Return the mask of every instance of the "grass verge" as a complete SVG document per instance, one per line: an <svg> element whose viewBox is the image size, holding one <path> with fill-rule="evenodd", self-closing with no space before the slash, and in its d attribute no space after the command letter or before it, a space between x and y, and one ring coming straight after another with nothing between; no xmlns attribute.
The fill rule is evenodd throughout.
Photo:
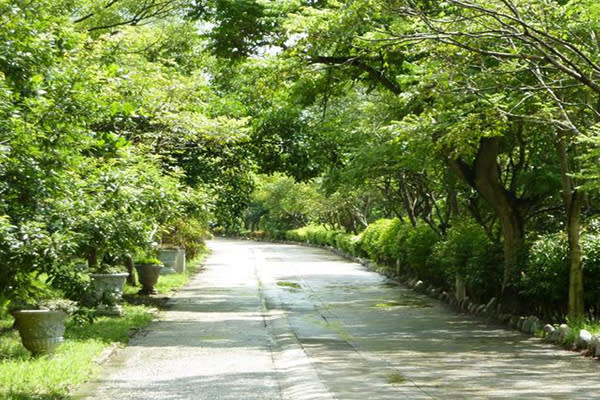
<svg viewBox="0 0 600 400"><path fill-rule="evenodd" d="M133 333L147 326L153 317L149 306L124 304L124 317L100 317L92 323L77 325L70 321L67 322L64 342L52 356L33 357L22 345L17 332L11 329L13 318L5 313L0 313L0 399L15 400L61 400L70 398L69 393L78 385L88 380L99 370L99 366L95 361L108 346L114 343L125 345ZM205 254L188 263L186 273L161 276L157 288L160 294L168 294L186 284L192 275L198 271L207 254ZM126 293L137 293L140 289L136 287L126 287Z"/></svg>
<svg viewBox="0 0 600 400"><path fill-rule="evenodd" d="M146 306L136 306L124 305L124 317L118 318L100 317L92 324L76 325L68 321L65 336L65 342L57 349L56 353L50 356L32 357L22 345L17 331L5 331L0 337L0 398L13 400L28 399L36 400L67 399L69 391L75 386L84 382L97 370L98 366L94 361L108 345L115 342L125 345L128 341L130 332L144 327L153 319ZM10 323L9 317L4 316L3 325Z"/></svg>
<svg viewBox="0 0 600 400"><path fill-rule="evenodd" d="M584 329L588 330L591 334L596 335L600 335L600 322L594 322L592 323L586 323L584 327Z"/></svg>
<svg viewBox="0 0 600 400"><path fill-rule="evenodd" d="M569 326L571 329L567 336L563 339L562 344L569 348L573 348L578 341L580 330L585 329L593 335L600 335L600 322L596 321L588 321L578 324L570 324Z"/></svg>

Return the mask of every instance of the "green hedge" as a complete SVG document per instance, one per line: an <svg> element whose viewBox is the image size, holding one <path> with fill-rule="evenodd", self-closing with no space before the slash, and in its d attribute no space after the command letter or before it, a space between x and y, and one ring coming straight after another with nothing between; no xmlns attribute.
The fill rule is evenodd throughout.
<svg viewBox="0 0 600 400"><path fill-rule="evenodd" d="M568 243L565 233L554 233L540 236L531 244L526 264L522 274L520 286L529 303L537 305L539 314L561 313L566 315L568 300L569 274L568 255ZM596 318L600 309L600 234L596 233L582 235L582 241L584 253L583 263L585 303L588 310L596 310Z"/></svg>
<svg viewBox="0 0 600 400"><path fill-rule="evenodd" d="M592 234L583 234L583 247L585 256L583 262L584 284L584 294L586 307L591 310L591 309L595 310L595 318L600 320L600 233L596 233Z"/></svg>
<svg viewBox="0 0 600 400"><path fill-rule="evenodd" d="M431 282L440 287L448 288L446 275L442 265L438 261L434 253L435 246L440 242L441 237L427 225L417 225L416 227L408 229L404 240L403 252L405 255L401 259L401 265L405 265L410 275L416 276L426 281Z"/></svg>
<svg viewBox="0 0 600 400"><path fill-rule="evenodd" d="M325 246L329 246L339 248L350 254L355 255L357 254L357 249L356 244L358 236L348 234L341 230L326 229L326 227L318 225L310 225L308 226L285 232L285 239L293 241L311 243Z"/></svg>
<svg viewBox="0 0 600 400"><path fill-rule="evenodd" d="M286 232L284 237L288 240L335 247L355 256L367 257L387 267L392 271L418 278L447 290L453 290L456 274L461 275L465 282L468 296L478 302L485 302L491 297L499 295L503 274L503 260L501 243L490 239L482 227L473 221L465 220L455 221L443 239L427 225L421 224L414 227L397 219L380 219L371 224L358 236L316 225L312 225ZM551 311L566 312L568 293L568 282L567 241L563 233L540 236L529 244L528 256L521 272L519 287L525 304L540 314L547 314ZM584 234L582 240L585 255L583 263L586 307L600 312L600 232Z"/></svg>
<svg viewBox="0 0 600 400"><path fill-rule="evenodd" d="M312 225L286 232L286 239L295 241L335 247L355 256L367 257L401 274L406 274L434 284L445 289L452 289L456 272L460 272L464 277L471 298L485 298L495 295L500 285L502 262L500 249L491 243L481 228L476 223L459 223L448 231L448 240L442 241L440 236L427 225L421 224L414 227L396 218L378 220L369 225L360 235L352 235L339 230L328 229L324 226Z"/></svg>
<svg viewBox="0 0 600 400"><path fill-rule="evenodd" d="M454 282L457 273L464 279L469 297L478 301L484 301L488 298L498 295L498 291L501 287L503 262L502 257L502 250L498 244L491 241L481 226L474 222L468 221L456 221L446 234L446 240L438 242L435 246L433 254L437 268L444 273L448 282Z"/></svg>
<svg viewBox="0 0 600 400"><path fill-rule="evenodd" d="M380 219L369 225L365 231L362 234L359 240L359 245L360 253L376 261L382 262L391 259L391 254L386 252L386 245L384 244L390 242L390 235L388 232L394 231L397 226L396 220Z"/></svg>

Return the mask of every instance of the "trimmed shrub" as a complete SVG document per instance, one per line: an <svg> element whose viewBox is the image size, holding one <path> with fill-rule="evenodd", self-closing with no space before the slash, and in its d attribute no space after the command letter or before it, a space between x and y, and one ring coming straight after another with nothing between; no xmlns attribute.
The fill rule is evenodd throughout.
<svg viewBox="0 0 600 400"><path fill-rule="evenodd" d="M380 240L394 222L394 220L388 219L379 219L368 226L362 234L360 240L359 245L362 252L370 258L377 261L384 261L384 252L381 246Z"/></svg>
<svg viewBox="0 0 600 400"><path fill-rule="evenodd" d="M522 289L529 303L537 305L537 312L545 315L558 311L559 314L565 314L568 296L569 277L568 266L568 245L566 236L563 232L539 236L532 244L529 250L527 259L520 283Z"/></svg>
<svg viewBox="0 0 600 400"><path fill-rule="evenodd" d="M432 256L429 260L431 271L437 270L445 272L447 282L454 282L456 273L460 274L464 279L468 294L470 298L480 301L496 295L498 290L501 286L502 276L502 255L501 248L490 240L482 227L473 221L458 221L448 230L446 240L435 244Z"/></svg>
<svg viewBox="0 0 600 400"><path fill-rule="evenodd" d="M307 242L319 245L336 247L354 255L356 247L354 236L346 233L340 230L327 229L326 227L318 225L311 225L285 232L285 237L287 240L301 242Z"/></svg>
<svg viewBox="0 0 600 400"><path fill-rule="evenodd" d="M358 256L359 250L359 246L360 236L344 233L336 236L336 243L335 247L336 247L351 255Z"/></svg>
<svg viewBox="0 0 600 400"><path fill-rule="evenodd" d="M421 279L434 283L438 286L442 286L446 287L446 275L440 264L435 262L435 260L432 256L433 250L436 244L441 240L440 236L427 225L422 224L414 228L408 229L407 232L404 246L405 260L403 260L411 273L417 276Z"/></svg>
<svg viewBox="0 0 600 400"><path fill-rule="evenodd" d="M584 295L586 308L590 311L591 317L596 319L600 319L600 233L596 233L592 234L587 234L583 235L583 240L584 258L583 263L584 285Z"/></svg>
<svg viewBox="0 0 600 400"><path fill-rule="evenodd" d="M307 231L307 237L309 242L320 245L327 245L327 232L328 232L326 228L322 226L317 226Z"/></svg>
<svg viewBox="0 0 600 400"><path fill-rule="evenodd" d="M561 232L539 236L530 247L526 265L521 280L521 287L530 304L534 304L538 313L558 318L564 316L567 312L569 281L568 240L565 233ZM587 311L597 319L600 308L600 233L589 233L582 236L582 243L584 252L583 263L584 285L584 298Z"/></svg>
<svg viewBox="0 0 600 400"><path fill-rule="evenodd" d="M381 234L377 243L378 253L379 259L391 265L395 265L397 259L399 260L401 265L406 265L407 252L405 246L406 241L410 234L413 228L412 226L403 222L396 218L390 222L385 230Z"/></svg>
<svg viewBox="0 0 600 400"><path fill-rule="evenodd" d="M285 236L286 240L300 242L306 242L306 235L305 231L306 227L305 227L297 229L291 230L286 231Z"/></svg>

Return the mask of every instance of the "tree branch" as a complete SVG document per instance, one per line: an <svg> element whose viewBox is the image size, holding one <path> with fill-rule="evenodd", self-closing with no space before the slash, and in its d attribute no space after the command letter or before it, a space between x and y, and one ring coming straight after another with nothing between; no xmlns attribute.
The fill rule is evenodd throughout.
<svg viewBox="0 0 600 400"><path fill-rule="evenodd" d="M356 67L362 70L368 74L370 78L378 82L393 93L398 94L402 93L401 88L394 82L383 74L383 72L377 70L364 62L359 57L341 56L317 56L309 58L309 62L313 64L342 65L347 65Z"/></svg>

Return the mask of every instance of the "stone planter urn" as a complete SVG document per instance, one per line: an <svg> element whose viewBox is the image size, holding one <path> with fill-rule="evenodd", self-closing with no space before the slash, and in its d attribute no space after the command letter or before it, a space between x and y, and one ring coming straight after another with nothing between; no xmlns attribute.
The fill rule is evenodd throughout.
<svg viewBox="0 0 600 400"><path fill-rule="evenodd" d="M18 330L23 344L32 354L37 355L52 353L64 340L65 322L67 315L64 311L44 310L17 310L11 312L16 321L16 326Z"/></svg>
<svg viewBox="0 0 600 400"><path fill-rule="evenodd" d="M138 274L138 279L143 288L139 292L139 294L156 294L154 287L158 280L160 272L163 267L159 264L136 264L135 267Z"/></svg>
<svg viewBox="0 0 600 400"><path fill-rule="evenodd" d="M112 274L90 274L91 283L93 290L94 297L98 300L105 298L110 301L115 302L122 300L123 289L127 278L129 274L127 273L116 273Z"/></svg>
<svg viewBox="0 0 600 400"><path fill-rule="evenodd" d="M176 272L178 262L178 258L179 254L178 249L174 248L164 248L160 250L158 256L159 260L164 264L164 268L161 270L161 274L165 275L168 274L172 274Z"/></svg>
<svg viewBox="0 0 600 400"><path fill-rule="evenodd" d="M128 273L114 273L112 274L90 274L92 292L94 299L99 305L97 309L100 314L103 315L119 316L123 314L123 309L118 303L122 300L123 290L126 280L129 275Z"/></svg>
<svg viewBox="0 0 600 400"><path fill-rule="evenodd" d="M179 248L177 249L178 255L177 261L175 269L177 273L184 273L186 268L186 253L184 248Z"/></svg>

